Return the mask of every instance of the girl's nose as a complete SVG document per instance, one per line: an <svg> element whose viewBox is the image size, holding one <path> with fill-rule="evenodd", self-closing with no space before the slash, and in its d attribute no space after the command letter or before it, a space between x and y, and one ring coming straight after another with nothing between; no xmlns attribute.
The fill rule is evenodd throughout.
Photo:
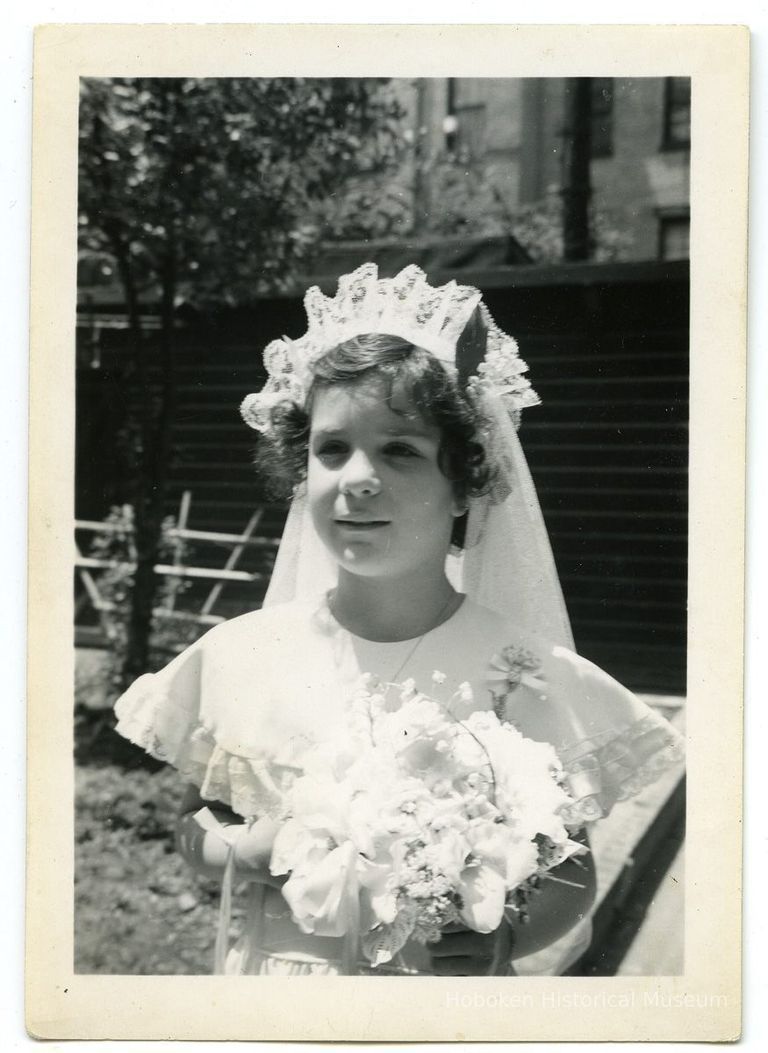
<svg viewBox="0 0 768 1053"><path fill-rule="evenodd" d="M341 493L355 497L370 497L378 494L381 489L381 484L375 469L368 458L363 453L357 453L350 457L344 466L340 483Z"/></svg>

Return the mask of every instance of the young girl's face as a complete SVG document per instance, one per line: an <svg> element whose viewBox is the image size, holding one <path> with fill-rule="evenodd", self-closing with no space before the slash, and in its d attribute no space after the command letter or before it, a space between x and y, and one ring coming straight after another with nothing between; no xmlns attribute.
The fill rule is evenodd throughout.
<svg viewBox="0 0 768 1053"><path fill-rule="evenodd" d="M424 421L397 384L388 400L389 386L379 377L318 389L312 402L307 483L309 504L316 532L340 565L351 573L372 577L395 577L428 572L442 573L450 541L453 520L458 511L454 486L440 471L438 456L441 436L439 428Z"/></svg>

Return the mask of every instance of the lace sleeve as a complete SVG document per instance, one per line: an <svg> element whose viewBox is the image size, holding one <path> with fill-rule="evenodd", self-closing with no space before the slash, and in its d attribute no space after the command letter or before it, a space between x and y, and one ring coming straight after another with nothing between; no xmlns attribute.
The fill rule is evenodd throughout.
<svg viewBox="0 0 768 1053"><path fill-rule="evenodd" d="M201 685L202 649L194 644L158 673L142 675L116 702L117 732L156 758L174 766L186 780L198 786L204 799L221 801L246 818L279 812L284 778L289 769L278 764L266 752L252 751L245 757L223 746L212 723L202 715Z"/></svg>
<svg viewBox="0 0 768 1053"><path fill-rule="evenodd" d="M579 742L569 749L561 749L560 755L567 774L569 787L575 803L566 815L566 821L580 823L592 821L608 815L616 803L636 795L672 767L681 766L684 759L684 741L682 735L660 715L648 707L648 713L624 727L614 727L592 738Z"/></svg>
<svg viewBox="0 0 768 1053"><path fill-rule="evenodd" d="M509 647L491 663L489 678L500 714L514 723L523 733L535 739L549 741L555 747L566 772L569 788L575 802L567 814L567 822L581 825L607 816L616 803L635 795L673 766L681 766L684 758L684 737L670 722L594 664L565 648L555 647L547 653Z"/></svg>

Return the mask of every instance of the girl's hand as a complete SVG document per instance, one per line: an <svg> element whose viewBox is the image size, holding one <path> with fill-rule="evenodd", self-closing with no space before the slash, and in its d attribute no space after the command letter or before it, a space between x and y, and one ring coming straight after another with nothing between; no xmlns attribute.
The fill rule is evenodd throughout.
<svg viewBox="0 0 768 1053"><path fill-rule="evenodd" d="M279 823L267 818L262 818L238 832L234 850L235 864L238 876L279 888L288 880L286 875L276 876L271 874L269 867L273 843L279 827Z"/></svg>
<svg viewBox="0 0 768 1053"><path fill-rule="evenodd" d="M439 942L430 946L433 971L437 976L467 976L507 974L510 961L513 939L512 929L505 920L495 932L487 934L478 933L459 924L446 926Z"/></svg>
<svg viewBox="0 0 768 1053"><path fill-rule="evenodd" d="M229 859L230 845L234 839L234 858L237 878L281 887L285 879L271 875L269 868L272 849L278 826L273 820L262 818L248 826L242 818L221 802L202 799L196 786L190 784L186 788L177 825L177 843L180 853L195 870L209 878L221 879ZM196 814L202 810L210 812L214 822L204 822Z"/></svg>

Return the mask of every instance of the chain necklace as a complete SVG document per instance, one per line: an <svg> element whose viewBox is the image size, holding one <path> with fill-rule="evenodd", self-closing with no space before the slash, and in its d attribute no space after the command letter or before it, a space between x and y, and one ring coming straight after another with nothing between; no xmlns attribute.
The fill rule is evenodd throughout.
<svg viewBox="0 0 768 1053"><path fill-rule="evenodd" d="M440 610L435 624L428 628L415 640L389 681L395 683L402 672L406 667L425 638L429 633L441 625L457 611L464 599L464 595L453 590ZM330 612L338 624L342 625L335 613L333 607L333 602L335 598L335 589L327 594L327 605ZM459 601L453 611L449 610L456 600Z"/></svg>

